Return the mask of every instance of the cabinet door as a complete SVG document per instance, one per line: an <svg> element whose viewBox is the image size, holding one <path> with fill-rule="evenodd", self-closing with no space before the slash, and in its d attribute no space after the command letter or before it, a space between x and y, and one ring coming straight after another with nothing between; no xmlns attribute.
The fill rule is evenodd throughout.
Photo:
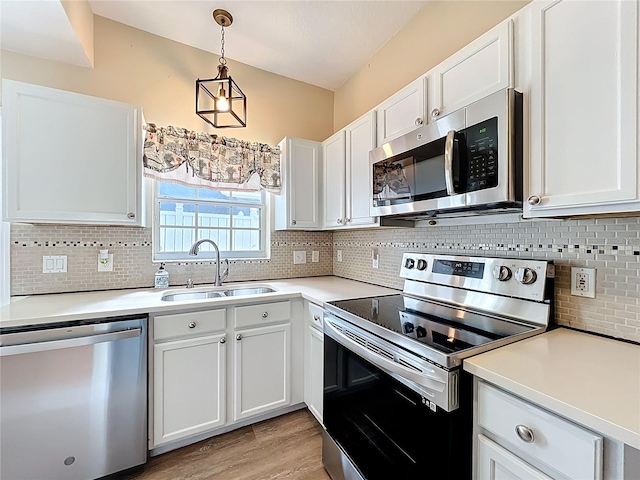
<svg viewBox="0 0 640 480"><path fill-rule="evenodd" d="M466 46L434 68L431 73L432 78L430 99L429 103L431 111L429 113L431 121L450 113L500 90L513 85L513 33L512 21L508 19Z"/></svg>
<svg viewBox="0 0 640 480"><path fill-rule="evenodd" d="M3 117L3 144L6 173L3 186L6 193L5 220L15 222L140 225L144 220L142 208L142 111L140 107L89 96L3 79L2 89Z"/></svg>
<svg viewBox="0 0 640 480"><path fill-rule="evenodd" d="M483 480L551 480L551 478L534 468L512 453L480 434L478 435L477 452L477 467L476 478Z"/></svg>
<svg viewBox="0 0 640 480"><path fill-rule="evenodd" d="M226 367L225 354L226 336L221 334L154 345L153 388L153 444L156 446L210 430L225 424L225 390Z"/></svg>
<svg viewBox="0 0 640 480"><path fill-rule="evenodd" d="M374 226L379 225L378 218L370 216L372 173L369 160L369 151L376 147L376 119L375 112L371 111L345 128L346 136L346 209L347 215L346 222L347 226Z"/></svg>
<svg viewBox="0 0 640 480"><path fill-rule="evenodd" d="M323 142L323 152L324 192L323 196L324 204L324 219L323 224L325 228L333 228L345 226L345 188L346 184L345 177L345 131L340 131Z"/></svg>
<svg viewBox="0 0 640 480"><path fill-rule="evenodd" d="M312 141L287 137L280 144L282 151L281 161L282 177L282 193L276 197L275 226L276 230L293 229L317 229L321 228L320 201L321 143Z"/></svg>
<svg viewBox="0 0 640 480"><path fill-rule="evenodd" d="M377 145L380 146L389 141L413 130L424 123L426 108L425 102L426 98L426 87L427 81L426 77L421 77L404 88L383 102L376 108L377 114Z"/></svg>
<svg viewBox="0 0 640 480"><path fill-rule="evenodd" d="M324 342L323 333L312 325L307 325L307 332L308 339L306 356L307 364L306 372L310 379L307 384L308 388L305 392L305 402L311 412L322 425L323 405L323 386L324 382L323 373L324 351Z"/></svg>
<svg viewBox="0 0 640 480"><path fill-rule="evenodd" d="M638 194L640 185L638 167L638 98L639 94L638 67L638 31L639 9L637 0L612 0L608 1L572 1L536 2L532 3L532 72L530 101L531 121L529 200L525 204L525 215L533 217L560 215L608 213L640 210Z"/></svg>
<svg viewBox="0 0 640 480"><path fill-rule="evenodd" d="M236 337L234 341L234 421L281 408L290 404L290 324L286 324L245 330L236 332Z"/></svg>

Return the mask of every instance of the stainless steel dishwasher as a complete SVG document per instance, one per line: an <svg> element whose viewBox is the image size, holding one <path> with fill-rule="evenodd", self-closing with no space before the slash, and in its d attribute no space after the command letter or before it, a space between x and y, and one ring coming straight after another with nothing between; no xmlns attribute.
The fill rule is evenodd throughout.
<svg viewBox="0 0 640 480"><path fill-rule="evenodd" d="M147 458L147 430L146 426L147 376L146 317L113 318L17 329L3 328L0 332L0 477L8 480L41 479L94 479L143 464Z"/></svg>

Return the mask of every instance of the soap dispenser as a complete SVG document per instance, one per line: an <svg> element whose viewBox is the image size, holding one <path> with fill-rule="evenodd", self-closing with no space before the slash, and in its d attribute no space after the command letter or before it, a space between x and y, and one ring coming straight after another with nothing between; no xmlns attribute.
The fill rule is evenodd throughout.
<svg viewBox="0 0 640 480"><path fill-rule="evenodd" d="M165 264L162 262L159 268L155 274L155 288L160 288L160 289L169 287L169 272L165 268Z"/></svg>

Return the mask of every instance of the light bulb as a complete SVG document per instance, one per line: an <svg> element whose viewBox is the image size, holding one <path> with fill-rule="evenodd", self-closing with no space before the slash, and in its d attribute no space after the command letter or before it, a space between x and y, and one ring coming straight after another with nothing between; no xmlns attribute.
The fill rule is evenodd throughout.
<svg viewBox="0 0 640 480"><path fill-rule="evenodd" d="M226 95L226 92L222 84L220 84L216 101L216 110L221 111L228 111L229 109L229 103L228 99Z"/></svg>

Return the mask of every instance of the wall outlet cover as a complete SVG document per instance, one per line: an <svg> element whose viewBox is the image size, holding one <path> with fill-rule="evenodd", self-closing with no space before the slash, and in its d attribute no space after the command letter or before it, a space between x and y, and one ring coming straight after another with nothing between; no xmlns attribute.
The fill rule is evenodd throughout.
<svg viewBox="0 0 640 480"><path fill-rule="evenodd" d="M100 272L112 272L113 270L113 254L108 254L108 258L106 262L102 259L100 258L100 254L98 254L98 264L97 262L98 267L97 271Z"/></svg>
<svg viewBox="0 0 640 480"><path fill-rule="evenodd" d="M319 251L312 251L312 262L316 263L319 262Z"/></svg>
<svg viewBox="0 0 640 480"><path fill-rule="evenodd" d="M589 268L571 267L571 295L590 298L595 298L596 268Z"/></svg>
<svg viewBox="0 0 640 480"><path fill-rule="evenodd" d="M306 258L306 251L294 251L293 256L293 263L296 264L303 264L307 263Z"/></svg>
<svg viewBox="0 0 640 480"><path fill-rule="evenodd" d="M342 250L337 250L336 256L337 254L337 260L338 262L342 262L343 258L342 257Z"/></svg>

